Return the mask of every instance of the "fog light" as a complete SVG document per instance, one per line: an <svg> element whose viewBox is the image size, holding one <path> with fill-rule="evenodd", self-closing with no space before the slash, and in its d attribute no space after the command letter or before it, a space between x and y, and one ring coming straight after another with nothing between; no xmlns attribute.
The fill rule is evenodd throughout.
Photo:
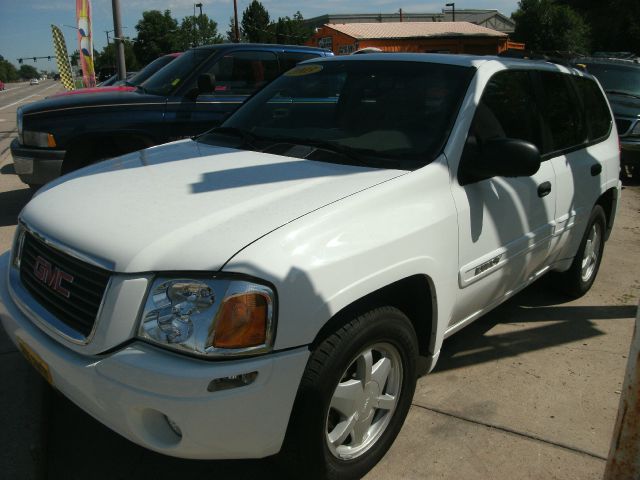
<svg viewBox="0 0 640 480"><path fill-rule="evenodd" d="M254 382L258 375L257 371L253 372L221 378L212 380L206 389L210 392L214 392L245 386Z"/></svg>
<svg viewBox="0 0 640 480"><path fill-rule="evenodd" d="M182 433L181 430L177 424L171 419L166 415L164 415L164 417L167 423L171 429L178 437L182 437Z"/></svg>

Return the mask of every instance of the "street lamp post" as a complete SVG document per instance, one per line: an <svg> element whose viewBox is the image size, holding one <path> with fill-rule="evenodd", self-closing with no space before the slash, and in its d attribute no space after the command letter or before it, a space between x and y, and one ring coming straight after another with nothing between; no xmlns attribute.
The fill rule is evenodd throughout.
<svg viewBox="0 0 640 480"><path fill-rule="evenodd" d="M452 21L455 22L455 2L451 3L446 3L445 6L450 7L452 7Z"/></svg>
<svg viewBox="0 0 640 480"><path fill-rule="evenodd" d="M193 15L192 33L193 39L193 47L197 46L196 29L196 15L195 17L196 8L197 6L200 10L200 19L202 16L202 10L203 4L201 3L196 3L194 4Z"/></svg>

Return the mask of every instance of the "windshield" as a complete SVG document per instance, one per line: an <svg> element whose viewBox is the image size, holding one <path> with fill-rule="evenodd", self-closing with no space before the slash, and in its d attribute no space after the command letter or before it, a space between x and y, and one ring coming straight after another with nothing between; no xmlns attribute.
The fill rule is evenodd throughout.
<svg viewBox="0 0 640 480"><path fill-rule="evenodd" d="M178 57L170 55L165 55L156 59L147 65L141 70L130 78L121 83L128 85L137 86L141 84L158 71Z"/></svg>
<svg viewBox="0 0 640 480"><path fill-rule="evenodd" d="M146 91L153 94L162 95L168 95L184 82L187 77L205 60L213 53L213 49L203 48L196 48L186 52L143 82L139 85Z"/></svg>
<svg viewBox="0 0 640 480"><path fill-rule="evenodd" d="M376 61L343 60L302 64L289 71L267 86L243 106L218 129L200 137L200 141L219 144L221 134L228 136L231 131L240 132L243 141L252 138L251 145L269 153L292 155L287 148L301 145L322 151L318 154L303 156L308 159L382 167L414 169L432 161L440 152L447 139L459 107L474 72L473 68L422 62Z"/></svg>
<svg viewBox="0 0 640 480"><path fill-rule="evenodd" d="M640 66L611 64L592 64L588 63L586 66L588 72L596 76L602 85L604 90L613 93L627 93L636 96L640 96Z"/></svg>

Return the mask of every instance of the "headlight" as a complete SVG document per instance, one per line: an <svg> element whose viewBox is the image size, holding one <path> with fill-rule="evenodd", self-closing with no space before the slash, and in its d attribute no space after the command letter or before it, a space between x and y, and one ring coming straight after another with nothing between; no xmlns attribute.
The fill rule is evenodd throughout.
<svg viewBox="0 0 640 480"><path fill-rule="evenodd" d="M44 132L23 131L22 138L22 144L26 146L32 146L44 148L51 148L56 147L56 142L54 137L52 134Z"/></svg>
<svg viewBox="0 0 640 480"><path fill-rule="evenodd" d="M243 280L215 278L164 278L154 280L148 293L138 332L139 337L159 345L176 350L209 357L235 355L244 355L264 353L271 350L275 325L274 317L274 291L266 286Z"/></svg>

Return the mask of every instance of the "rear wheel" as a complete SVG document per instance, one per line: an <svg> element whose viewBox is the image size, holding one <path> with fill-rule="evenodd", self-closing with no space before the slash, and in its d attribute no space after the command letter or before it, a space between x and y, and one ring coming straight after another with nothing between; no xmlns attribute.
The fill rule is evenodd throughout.
<svg viewBox="0 0 640 480"><path fill-rule="evenodd" d="M416 361L418 353L416 336L412 325L405 315L395 308L383 307L371 311L354 319L321 342L311 355L299 389L283 449L279 457L284 468L297 477L303 470L305 478L344 479L360 478L378 462L393 443L407 415L416 385Z"/></svg>
<svg viewBox="0 0 640 480"><path fill-rule="evenodd" d="M569 295L577 298L583 295L590 289L594 282L600 265L604 248L606 221L604 211L600 205L596 205L593 210L589 219L586 230L577 253L569 270L561 273L556 273L556 284L558 288Z"/></svg>

